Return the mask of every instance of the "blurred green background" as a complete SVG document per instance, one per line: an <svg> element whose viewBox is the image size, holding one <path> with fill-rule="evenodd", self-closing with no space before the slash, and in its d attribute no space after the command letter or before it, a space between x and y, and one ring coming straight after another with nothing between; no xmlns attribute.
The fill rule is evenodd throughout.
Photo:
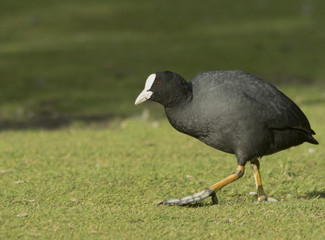
<svg viewBox="0 0 325 240"><path fill-rule="evenodd" d="M189 80L199 73L210 70L233 69L244 70L274 83L299 103L299 90L310 91L310 101L325 101L324 81L325 77L325 2L321 0L291 0L287 1L261 0L236 1L230 0L185 1L119 0L69 1L65 0L47 1L35 0L31 1L9 0L1 0L0 8L0 129L47 127L52 128L75 121L96 121L133 116L140 113L148 106L154 114L157 105L150 105L134 107L134 100L142 89L147 76L151 73L163 70L175 71Z"/></svg>

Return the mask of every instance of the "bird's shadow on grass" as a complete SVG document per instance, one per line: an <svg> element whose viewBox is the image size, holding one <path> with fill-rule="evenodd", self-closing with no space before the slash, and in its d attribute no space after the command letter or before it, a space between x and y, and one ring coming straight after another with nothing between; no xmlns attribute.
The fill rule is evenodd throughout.
<svg viewBox="0 0 325 240"><path fill-rule="evenodd" d="M302 198L312 199L317 198L325 198L325 191L313 191L311 192L307 192L306 195L301 197Z"/></svg>
<svg viewBox="0 0 325 240"><path fill-rule="evenodd" d="M213 204L211 203L205 203L198 202L194 203L181 206L183 207L190 208L195 208L206 207L213 206Z"/></svg>
<svg viewBox="0 0 325 240"><path fill-rule="evenodd" d="M197 208L206 207L213 206L213 204L211 203L207 203L195 202L197 203L193 203L182 205L171 204L167 204L164 206L173 207L189 208Z"/></svg>

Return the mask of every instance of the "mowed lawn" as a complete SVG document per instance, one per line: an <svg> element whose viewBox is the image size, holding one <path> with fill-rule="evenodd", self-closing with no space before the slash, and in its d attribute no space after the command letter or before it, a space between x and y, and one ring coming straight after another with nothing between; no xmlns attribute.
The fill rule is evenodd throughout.
<svg viewBox="0 0 325 240"><path fill-rule="evenodd" d="M165 119L155 118L146 118L145 114L126 119L93 125L77 124L57 130L4 131L0 133L0 238L5 239L172 239L204 239L212 237L218 239L324 239L325 229L324 213L325 201L324 173L325 165L325 147L306 144L261 159L263 181L266 192L280 201L275 203L256 203L256 196L249 193L255 190L253 175L249 165L243 178L236 182L227 186L218 193L220 205L212 205L209 199L197 204L186 206L157 206L158 202L167 198L184 196L201 190L230 174L236 167L235 157L215 150L194 139L179 133L173 129ZM304 95L308 90L301 89L298 96L303 109L309 117L321 145L325 141L324 112L324 99L318 102L308 102L308 95Z"/></svg>

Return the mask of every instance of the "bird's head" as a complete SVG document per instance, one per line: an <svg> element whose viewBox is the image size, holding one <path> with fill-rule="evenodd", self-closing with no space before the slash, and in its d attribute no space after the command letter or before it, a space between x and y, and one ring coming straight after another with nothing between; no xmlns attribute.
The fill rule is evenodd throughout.
<svg viewBox="0 0 325 240"><path fill-rule="evenodd" d="M145 87L136 100L135 103L137 105L147 100L151 100L160 103L165 106L171 106L177 104L182 101L188 99L191 95L191 88L184 78L177 74L173 72L167 71L162 71L164 72L159 72L149 75L145 83Z"/></svg>

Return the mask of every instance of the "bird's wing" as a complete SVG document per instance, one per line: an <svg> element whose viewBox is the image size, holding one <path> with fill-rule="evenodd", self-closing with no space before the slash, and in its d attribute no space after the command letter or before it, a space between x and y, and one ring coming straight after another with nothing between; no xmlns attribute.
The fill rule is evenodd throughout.
<svg viewBox="0 0 325 240"><path fill-rule="evenodd" d="M253 84L254 88L242 88L241 94L249 105L256 111L258 111L258 114L262 121L265 122L268 128L279 129L296 128L311 134L314 133L310 126L309 122L304 114L296 104L274 86L270 84L259 79L253 79Z"/></svg>
<svg viewBox="0 0 325 240"><path fill-rule="evenodd" d="M314 133L305 115L296 104L274 86L270 83L266 82L255 76L241 71L233 70L235 71L211 71L197 75L191 82L193 85L193 91L196 98L202 98L199 102L203 103L202 109L212 105L209 101L219 106L218 111L222 112L222 114L233 113L238 117L249 119L260 119L261 123L266 124L267 128L280 129L297 128L310 134ZM201 96L208 92L212 94L207 94L208 98ZM214 109L208 109L212 111ZM254 117L248 115L253 115Z"/></svg>

